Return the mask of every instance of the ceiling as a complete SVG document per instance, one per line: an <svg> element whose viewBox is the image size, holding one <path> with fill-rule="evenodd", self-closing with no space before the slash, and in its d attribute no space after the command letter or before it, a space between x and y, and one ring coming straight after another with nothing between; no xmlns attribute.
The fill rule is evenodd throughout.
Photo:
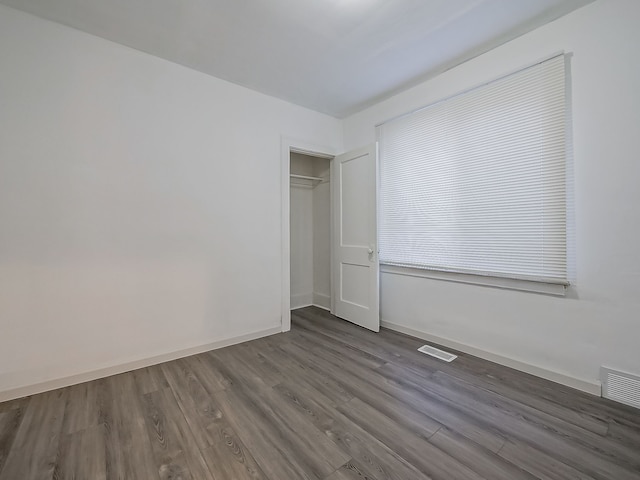
<svg viewBox="0 0 640 480"><path fill-rule="evenodd" d="M578 8L593 0L54 0L0 0L5 4L186 66L228 81L340 118L347 116Z"/></svg>

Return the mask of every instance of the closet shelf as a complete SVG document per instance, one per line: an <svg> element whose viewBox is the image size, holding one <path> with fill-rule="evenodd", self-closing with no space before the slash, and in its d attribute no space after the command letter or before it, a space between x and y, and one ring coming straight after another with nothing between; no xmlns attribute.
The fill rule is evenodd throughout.
<svg viewBox="0 0 640 480"><path fill-rule="evenodd" d="M295 174L290 174L290 178L300 179L314 181L320 182L326 179L324 179L324 178L312 176L308 176Z"/></svg>

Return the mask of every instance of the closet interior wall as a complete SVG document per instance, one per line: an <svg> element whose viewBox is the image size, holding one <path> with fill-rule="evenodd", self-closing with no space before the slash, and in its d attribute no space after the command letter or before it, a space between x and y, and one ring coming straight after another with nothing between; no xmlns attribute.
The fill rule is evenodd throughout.
<svg viewBox="0 0 640 480"><path fill-rule="evenodd" d="M290 173L294 175L320 178L323 180L309 180L292 177L290 186L291 278L291 309L312 305L330 309L331 303L330 246L330 186L329 182L330 160L291 152Z"/></svg>

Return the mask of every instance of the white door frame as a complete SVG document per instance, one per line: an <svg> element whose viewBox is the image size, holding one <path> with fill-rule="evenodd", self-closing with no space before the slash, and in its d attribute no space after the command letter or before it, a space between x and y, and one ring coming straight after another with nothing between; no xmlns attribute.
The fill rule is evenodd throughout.
<svg viewBox="0 0 640 480"><path fill-rule="evenodd" d="M332 160L337 154L335 149L283 136L281 140L281 233L281 275L282 279L281 316L282 333L291 329L290 295L291 290L290 279L290 154L293 152ZM333 304L333 291L332 293L332 306Z"/></svg>

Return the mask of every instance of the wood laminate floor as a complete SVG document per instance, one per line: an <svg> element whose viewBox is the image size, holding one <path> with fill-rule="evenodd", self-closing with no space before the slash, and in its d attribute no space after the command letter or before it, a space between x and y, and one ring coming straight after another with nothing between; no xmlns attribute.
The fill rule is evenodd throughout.
<svg viewBox="0 0 640 480"><path fill-rule="evenodd" d="M0 404L0 480L98 479L333 480L474 480L587 479L640 480L640 412L635 410L463 354L450 365L415 351L424 342L384 329L378 335L344 322L314 307L294 311L292 331L164 364Z"/></svg>

